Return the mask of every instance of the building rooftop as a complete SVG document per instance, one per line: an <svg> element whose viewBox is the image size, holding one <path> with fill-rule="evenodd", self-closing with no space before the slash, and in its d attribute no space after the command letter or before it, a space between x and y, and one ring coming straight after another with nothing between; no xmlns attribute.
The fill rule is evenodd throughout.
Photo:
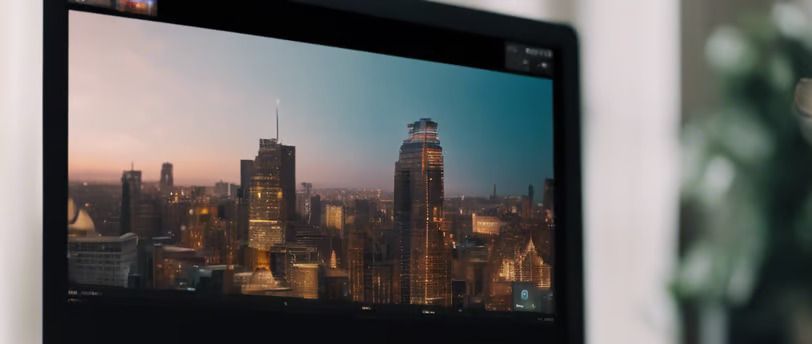
<svg viewBox="0 0 812 344"><path fill-rule="evenodd" d="M69 237L69 242L92 243L96 243L107 242L105 243L114 242L123 242L131 240L136 240L137 242L138 237L133 233L126 233L120 236L103 236L99 235L93 236L88 236L80 237L82 236L73 237Z"/></svg>

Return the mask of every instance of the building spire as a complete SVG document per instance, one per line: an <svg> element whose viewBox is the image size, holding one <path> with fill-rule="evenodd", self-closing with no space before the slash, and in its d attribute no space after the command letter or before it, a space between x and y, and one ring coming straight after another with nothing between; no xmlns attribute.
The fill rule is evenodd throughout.
<svg viewBox="0 0 812 344"><path fill-rule="evenodd" d="M131 161L131 171L134 171L134 161Z"/></svg>
<svg viewBox="0 0 812 344"><path fill-rule="evenodd" d="M276 139L278 143L279 141L279 105L280 101L277 97L276 102Z"/></svg>

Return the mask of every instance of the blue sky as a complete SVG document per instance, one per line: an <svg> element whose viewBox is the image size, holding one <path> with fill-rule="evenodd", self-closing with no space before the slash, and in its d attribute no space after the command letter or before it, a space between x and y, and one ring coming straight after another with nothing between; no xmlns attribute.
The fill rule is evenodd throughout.
<svg viewBox="0 0 812 344"><path fill-rule="evenodd" d="M407 124L425 116L438 121L441 144L444 150L446 195L488 195L495 183L500 194L525 194L529 183L540 189L544 179L553 176L552 84L550 80L255 36L77 12L70 13L69 92L69 173L72 180L116 181L132 161L144 174L144 180L157 180L161 163L168 160L174 164L175 182L180 185L209 185L219 180L239 181L239 160L253 158L258 150L258 139L275 136L274 105L280 99L280 139L286 144L297 146L297 182L310 181L317 187L367 187L391 190L399 146L407 134Z"/></svg>

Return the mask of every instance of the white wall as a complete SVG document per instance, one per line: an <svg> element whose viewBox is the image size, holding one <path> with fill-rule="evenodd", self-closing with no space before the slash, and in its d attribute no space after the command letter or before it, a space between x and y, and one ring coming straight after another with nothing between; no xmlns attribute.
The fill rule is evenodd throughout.
<svg viewBox="0 0 812 344"><path fill-rule="evenodd" d="M585 151L585 218L588 339L590 343L675 343L677 333L674 310L667 288L676 257L677 232L679 157L678 137L679 127L679 5L677 1L624 0L620 1L585 0L580 3L577 18L582 41Z"/></svg>
<svg viewBox="0 0 812 344"><path fill-rule="evenodd" d="M0 261L1 267L0 278L0 343L36 343L41 341L41 303L42 207L42 115L41 111L42 1L22 0L3 0L0 12L0 181L3 185L0 200Z"/></svg>

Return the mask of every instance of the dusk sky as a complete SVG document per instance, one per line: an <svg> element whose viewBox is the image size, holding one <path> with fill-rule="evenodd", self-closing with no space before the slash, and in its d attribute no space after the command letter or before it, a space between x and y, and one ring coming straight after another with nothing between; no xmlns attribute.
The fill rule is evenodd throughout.
<svg viewBox="0 0 812 344"><path fill-rule="evenodd" d="M525 194L530 183L540 190L544 179L553 177L552 84L550 80L269 38L71 11L69 19L69 174L72 181L119 181L122 171L130 167L131 160L147 182L158 180L161 162L173 162L175 185L211 185L220 180L239 183L239 159L254 159L260 138L273 138L276 131L274 113L276 99L280 99L280 139L284 144L296 146L296 183L312 182L315 187L379 188L392 191L394 167L402 141L407 137L407 124L428 116L437 122L445 160L445 195L488 195L495 183L499 194Z"/></svg>

